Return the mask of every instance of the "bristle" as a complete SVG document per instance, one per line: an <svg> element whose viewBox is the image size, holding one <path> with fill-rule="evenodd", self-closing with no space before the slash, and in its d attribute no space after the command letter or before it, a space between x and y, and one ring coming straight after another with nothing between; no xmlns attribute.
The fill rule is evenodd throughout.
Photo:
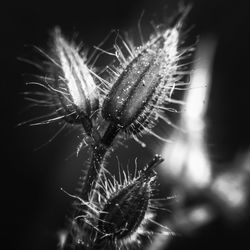
<svg viewBox="0 0 250 250"><path fill-rule="evenodd" d="M120 65L111 67L116 74L110 73L111 82L111 86L108 93L104 98L102 110L102 114L105 119L113 123L130 135L132 134L136 137L146 133L150 133L157 122L159 115L163 116L163 110L166 104L171 103L182 103L171 98L175 88L183 77L183 75L189 75L188 71L184 72L179 62L185 58L187 53L191 49L180 49L179 39L180 38L180 22L175 27L156 32L149 40L149 41L133 49L129 47L128 43L123 42L120 48L116 43L115 47L117 59Z"/></svg>

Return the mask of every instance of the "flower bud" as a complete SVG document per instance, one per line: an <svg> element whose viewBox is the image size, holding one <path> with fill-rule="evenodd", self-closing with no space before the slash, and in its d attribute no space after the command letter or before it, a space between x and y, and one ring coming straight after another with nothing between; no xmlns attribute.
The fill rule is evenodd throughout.
<svg viewBox="0 0 250 250"><path fill-rule="evenodd" d="M104 249L110 249L122 247L130 244L139 243L141 235L148 235L153 233L153 231L147 232L146 227L149 221L153 223L154 210L158 209L158 203L154 198L153 192L154 188L156 173L154 170L163 160L161 156L157 155L152 160L143 170L135 173L133 177L128 173L126 174L123 170L124 178L122 183L120 168L119 171L119 182L108 172L104 173L97 189L93 190L94 195L90 201L85 201L79 196L72 195L64 191L69 196L77 200L75 204L77 210L77 214L71 223L71 227L70 232L72 236L72 243L82 249L83 246L89 249L102 249L103 246L108 247ZM107 173L111 177L113 181L108 178Z"/></svg>
<svg viewBox="0 0 250 250"><path fill-rule="evenodd" d="M54 63L51 68L51 72L54 79L55 79L52 86L55 102L58 107L59 112L63 115L66 121L72 123L86 123L90 118L94 111L96 111L99 105L99 98L97 88L89 69L85 62L85 59L79 53L79 49L72 43L67 42L61 34L59 29L56 29L54 35L54 40L53 57Z"/></svg>
<svg viewBox="0 0 250 250"><path fill-rule="evenodd" d="M136 181L128 186L122 189L110 199L104 207L100 219L99 227L101 231L107 235L112 235L110 236L119 240L129 236L139 227L144 217L147 210L150 197L151 188L149 182L144 182Z"/></svg>
<svg viewBox="0 0 250 250"><path fill-rule="evenodd" d="M147 167L140 175L140 176L130 181L125 185L119 186L117 191L111 195L104 205L102 210L100 213L98 229L103 234L101 238L107 240L107 239L111 242L124 242L127 238L132 238L136 239L139 230L138 229L143 227L145 221L148 216L150 203L152 196L152 183L154 179L155 175L154 168L163 161L161 157L157 155Z"/></svg>
<svg viewBox="0 0 250 250"><path fill-rule="evenodd" d="M131 56L123 61L120 60L122 68L123 68L118 77L114 79L113 84L103 103L102 114L104 118L116 124L121 128L130 130L135 134L141 131L145 128L151 128L157 118L158 107L164 104L170 97L172 91L177 80L177 64L180 54L177 49L178 45L179 35L178 27L174 27L152 38L144 45L136 49L129 51ZM120 50L117 50L118 59L125 57Z"/></svg>

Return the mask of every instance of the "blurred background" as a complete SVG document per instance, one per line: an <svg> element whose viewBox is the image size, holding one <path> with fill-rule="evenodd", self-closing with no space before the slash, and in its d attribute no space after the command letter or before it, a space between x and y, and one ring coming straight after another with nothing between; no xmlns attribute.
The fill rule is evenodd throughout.
<svg viewBox="0 0 250 250"><path fill-rule="evenodd" d="M194 5L185 23L186 29L191 28L184 43L194 44L197 39L201 41L194 59L194 72L192 80L197 81L196 73L208 77L198 78L199 84L209 86L197 95L204 97L194 105L203 108L190 126L188 112L182 114L169 114L170 118L189 132L185 136L162 123L157 129L160 134L175 141L173 146L164 144L148 135L143 139L149 146L146 150L133 141L126 143L127 147L116 149L115 154L125 166L130 160L132 168L136 157L141 168L155 153L162 153L166 159L159 172L160 191L163 196L177 194L178 199L167 206L172 212L160 216L159 220L168 225L176 232L176 236L158 238L153 244L159 243L158 249L248 249L250 227L249 219L250 161L250 85L249 81L250 77L250 5L249 1L204 0L182 1ZM77 41L82 41L87 48L98 45L112 29L127 31L136 26L143 11L142 28L146 38L150 31L149 24L152 20L156 23L161 23L169 19L178 8L178 1L171 0L88 1L64 1L20 1L2 6L1 22L2 46L1 56L3 65L1 98L3 102L2 131L2 189L3 224L2 232L4 249L48 250L57 249L58 232L64 228L66 215L70 213L72 200L60 191L61 187L70 192L74 192L86 155L83 151L77 158L74 154L80 139L76 131L62 133L49 143L49 141L58 130L57 124L31 127L27 126L16 127L19 122L39 115L37 110L24 110L27 105L20 93L27 90L25 83L29 78L26 74L39 74L38 70L32 65L22 62L18 58L27 58L33 61L36 53L31 45L48 49L49 33L57 25L61 27L66 36L70 38L75 36ZM113 59L103 55L96 64L100 67ZM111 159L111 169L117 166L115 159ZM105 45L107 49L112 46L112 38ZM194 131L192 130L197 123L201 125ZM185 96L187 101L195 98ZM179 157L174 158L177 151Z"/></svg>

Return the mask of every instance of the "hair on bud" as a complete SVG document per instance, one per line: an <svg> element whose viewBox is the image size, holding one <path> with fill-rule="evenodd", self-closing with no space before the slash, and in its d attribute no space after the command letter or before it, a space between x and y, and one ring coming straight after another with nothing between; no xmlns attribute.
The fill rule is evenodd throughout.
<svg viewBox="0 0 250 250"><path fill-rule="evenodd" d="M72 222L72 226L74 238L74 244L82 244L91 248L103 246L119 249L122 247L135 244L140 244L140 236L144 235L148 236L155 233L146 229L149 222L154 222L154 210L158 208L154 203L154 189L156 174L154 170L163 160L160 155L156 155L150 163L140 172L135 171L135 176L133 177L128 173L123 172L124 181L121 181L121 172L119 172L120 180L118 181L106 170L99 184L99 188L94 191L97 196L91 203L83 201L80 197L69 195L72 197L77 199L83 207L89 211L86 213L82 210L84 216L79 213L79 216L75 217ZM83 229L81 227L83 221L89 225ZM110 174L111 180L108 177ZM165 228L168 232L170 231Z"/></svg>
<svg viewBox="0 0 250 250"><path fill-rule="evenodd" d="M92 69L88 67L87 60L83 52L81 53L82 49L73 42L69 42L61 33L60 29L57 26L52 33L49 53L35 46L33 47L47 60L40 65L27 61L32 64L33 64L43 71L42 73L46 72L45 76L34 75L34 77L39 79L39 82L34 81L26 83L29 85L34 85L35 87L42 88L42 90L29 91L25 92L25 99L32 102L31 107L37 107L47 109L49 113L20 123L19 125L27 124L34 125L47 124L64 121L65 122L60 131L68 124L73 125L81 125L84 129L87 135L91 135L93 125L97 117L96 112L99 108L99 90L91 74Z"/></svg>
<svg viewBox="0 0 250 250"><path fill-rule="evenodd" d="M115 54L121 66L117 67L111 66L109 70L111 72L111 82L108 93L104 98L102 109L102 114L105 119L115 124L130 134L132 133L135 135L142 133L151 131L159 117L163 117L164 120L163 110L166 110L165 105L172 102L177 103L179 102L170 98L176 86L185 84L180 82L184 75L190 72L184 72L178 62L184 58L190 49L179 49L180 34L182 25L182 19L172 27L167 29L157 31L157 34L151 36L148 42L138 47L130 46L123 40L123 50L119 46L115 46L116 52ZM127 53L122 53L125 48Z"/></svg>
<svg viewBox="0 0 250 250"><path fill-rule="evenodd" d="M58 106L60 112L65 115L65 120L71 123L83 123L86 130L91 122L91 117L98 108L99 106L99 95L97 87L86 63L86 58L79 54L79 50L74 43L69 43L61 34L60 30L56 27L53 37L53 47L52 51L55 59L55 63L51 65L51 74L54 79L53 83L55 104Z"/></svg>

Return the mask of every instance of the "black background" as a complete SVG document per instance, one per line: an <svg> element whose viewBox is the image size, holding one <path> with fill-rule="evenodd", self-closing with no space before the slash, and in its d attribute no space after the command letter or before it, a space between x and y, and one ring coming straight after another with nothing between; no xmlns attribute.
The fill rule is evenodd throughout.
<svg viewBox="0 0 250 250"><path fill-rule="evenodd" d="M79 37L89 47L96 45L113 29L126 30L136 25L142 11L145 10L145 20L150 20L171 12L177 5L177 1L170 0L163 1L149 0L131 1L89 1L83 0L78 2L72 1L35 1L29 2L25 1L13 2L1 7L1 39L3 43L0 54L2 63L1 84L1 98L2 102L1 121L2 134L1 195L2 218L0 218L3 238L1 245L5 245L4 249L14 249L41 250L56 249L57 239L56 232L63 227L65 214L69 212L71 200L60 191L60 186L72 192L80 171L79 160L72 157L65 161L74 150L77 144L76 135L63 135L39 150L35 151L33 149L45 142L55 133L57 127L16 127L17 123L25 119L27 114L20 113L26 105L19 93L25 90L25 79L22 73L34 73L34 67L17 60L18 57L32 57L33 50L28 45L32 44L46 48L50 30L58 24L66 34L71 35L78 31ZM199 0L193 2L193 8L187 20L187 26L195 25L190 34L194 36L210 33L214 34L218 40L218 46L214 66L210 104L208 112L208 136L212 158L217 162L231 162L237 153L247 149L250 145L249 127L250 123L250 27L250 7L248 1L219 1ZM170 245L168 249L247 249L250 228L247 219L238 223L230 224L219 219L190 237L177 237ZM137 151L126 149L122 158L139 156L146 152L141 149Z"/></svg>

